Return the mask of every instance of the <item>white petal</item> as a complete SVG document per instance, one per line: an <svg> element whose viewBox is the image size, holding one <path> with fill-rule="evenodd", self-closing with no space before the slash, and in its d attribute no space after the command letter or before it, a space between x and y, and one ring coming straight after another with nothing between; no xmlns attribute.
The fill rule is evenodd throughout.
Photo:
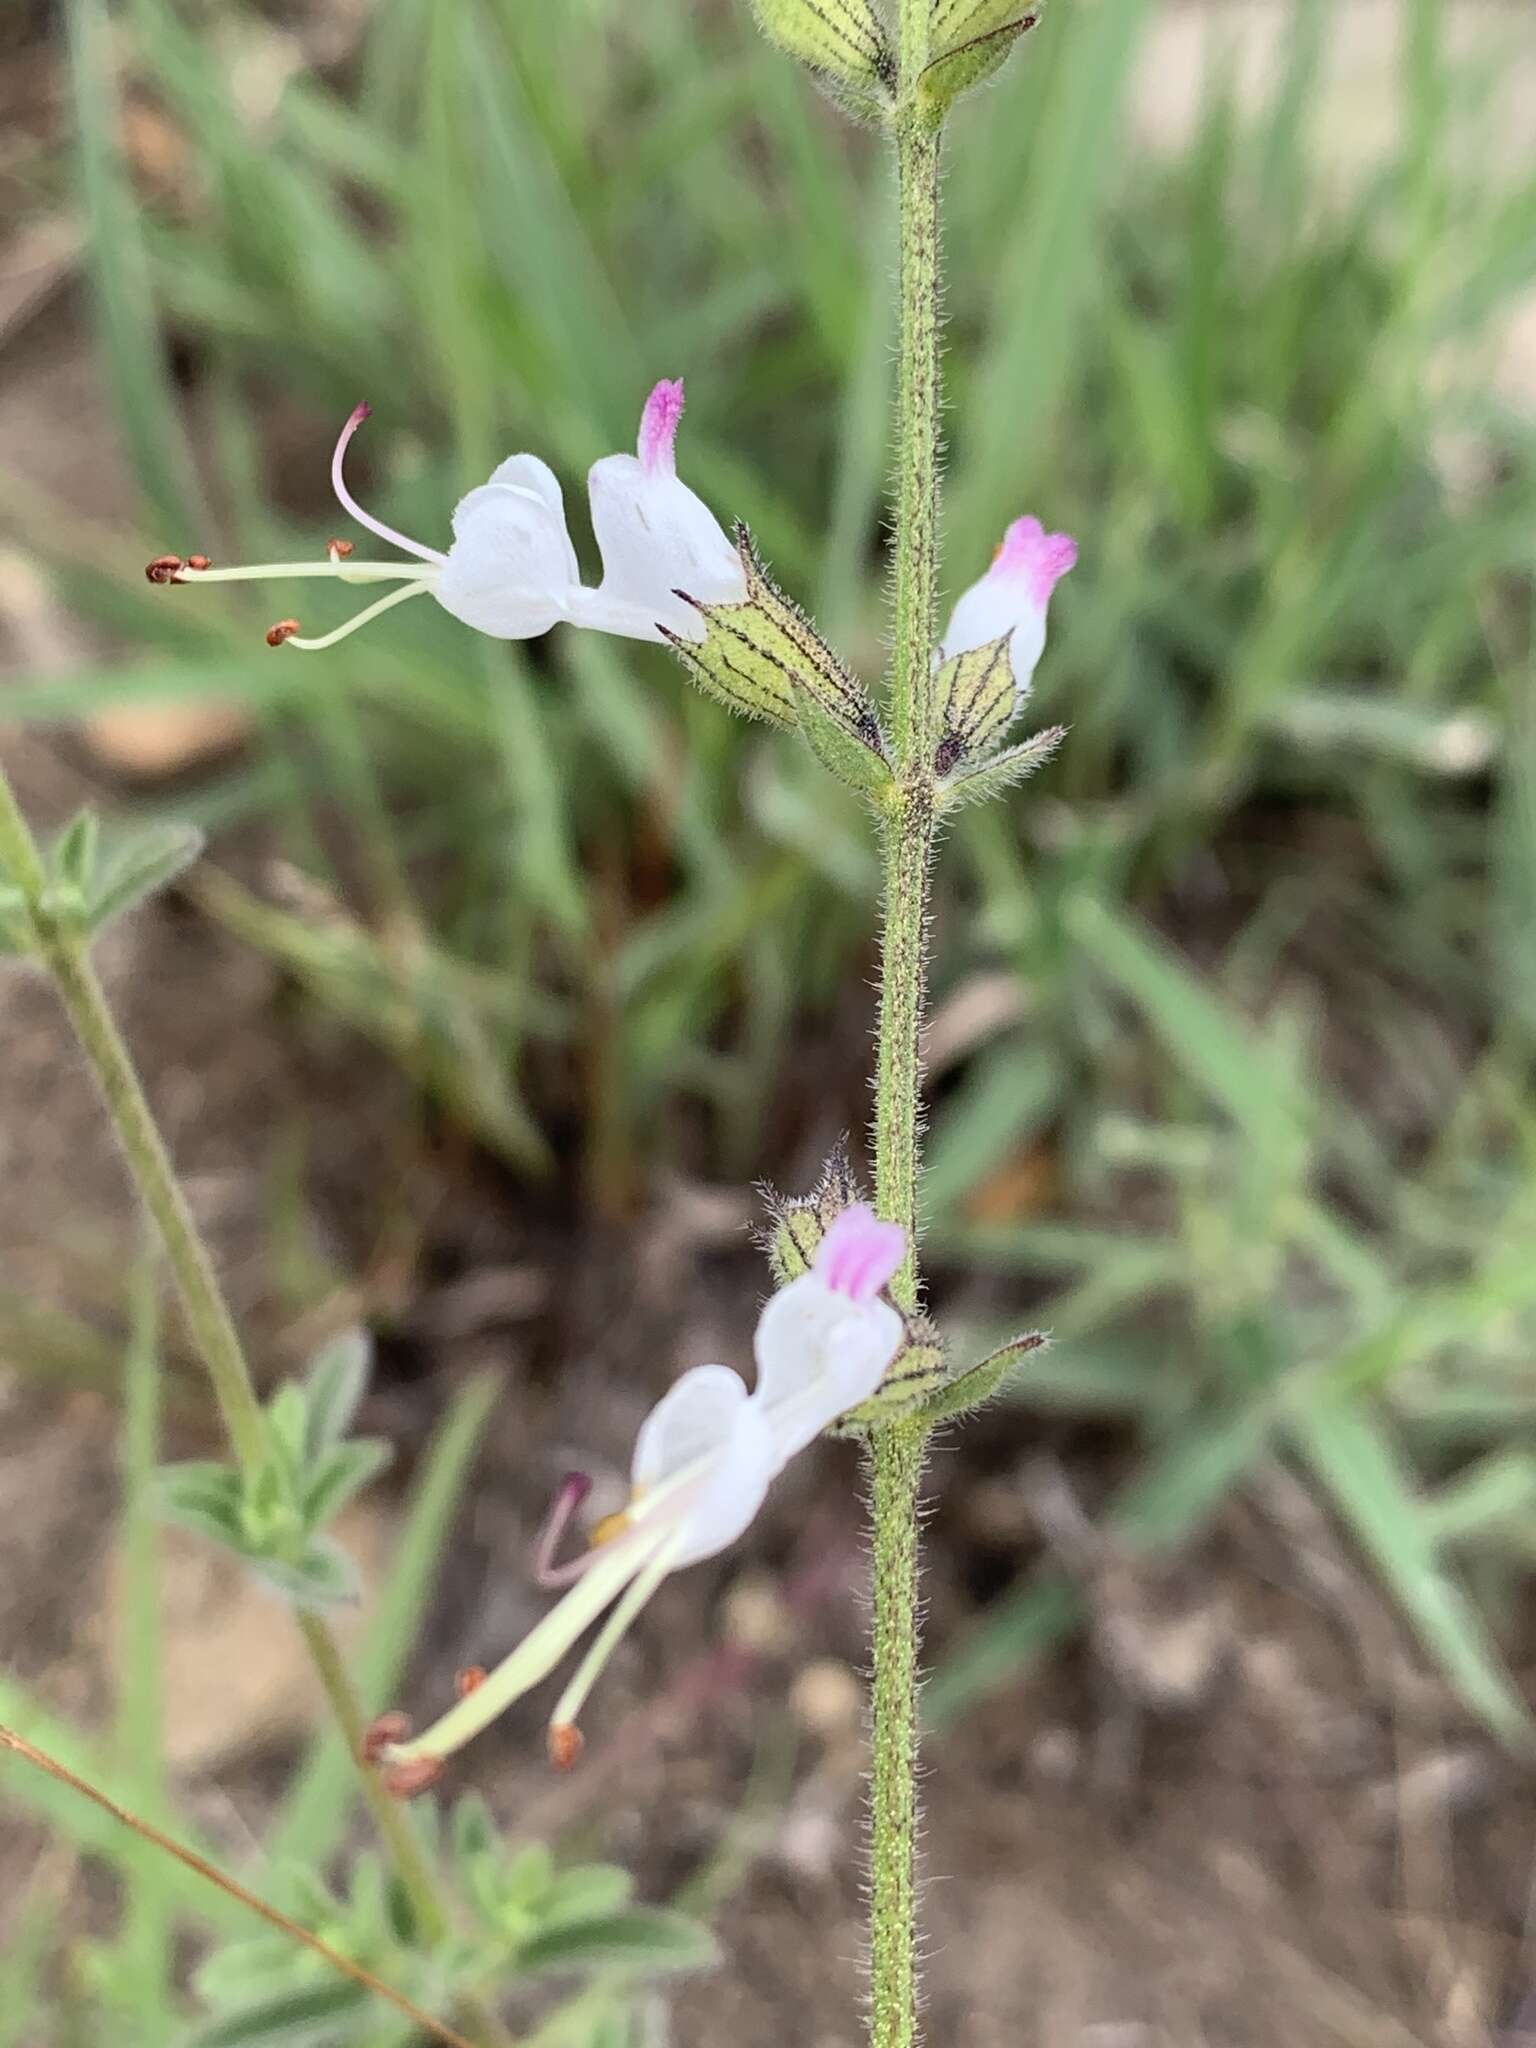
<svg viewBox="0 0 1536 2048"><path fill-rule="evenodd" d="M636 457L618 453L594 464L589 476L592 521L605 572L597 597L635 608L636 615L650 621L650 629L631 636L658 640L657 621L690 640L703 638L703 626L696 612L673 594L680 589L702 602L741 601L745 596L745 578L736 550L705 503L673 474L647 470Z"/></svg>
<svg viewBox="0 0 1536 2048"><path fill-rule="evenodd" d="M551 467L538 456L524 452L503 460L488 481L489 485L511 487L530 491L542 500L556 518L564 545L563 553L568 583L579 583L580 571L577 555L568 534L561 484Z"/></svg>
<svg viewBox="0 0 1536 2048"><path fill-rule="evenodd" d="M467 624L496 638L519 639L540 635L569 613L574 557L560 510L535 490L491 482L472 491L458 504L453 517L455 540L432 591L444 608Z"/></svg>
<svg viewBox="0 0 1536 2048"><path fill-rule="evenodd" d="M905 1334L901 1317L889 1303L877 1299L859 1305L811 1272L772 1295L760 1318L755 1339L758 1381L754 1399L761 1404L774 1437L780 1467L835 1420L870 1397L876 1391Z"/></svg>
<svg viewBox="0 0 1536 2048"><path fill-rule="evenodd" d="M683 1539L673 1569L713 1555L735 1541L754 1518L777 1468L774 1437L738 1374L721 1365L703 1365L684 1374L647 1418L637 1437L632 1463L632 1482L639 1497L631 1513L637 1530L669 1524L679 1528Z"/></svg>

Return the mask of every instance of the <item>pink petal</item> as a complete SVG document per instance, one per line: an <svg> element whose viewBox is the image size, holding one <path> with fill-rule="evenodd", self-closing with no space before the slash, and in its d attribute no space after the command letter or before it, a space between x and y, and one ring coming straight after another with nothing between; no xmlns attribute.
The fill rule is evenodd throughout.
<svg viewBox="0 0 1536 2048"><path fill-rule="evenodd" d="M813 1270L828 1287L862 1305L874 1300L898 1270L906 1254L906 1233L899 1225L880 1221L867 1204L856 1204L840 1213L824 1236L815 1256Z"/></svg>
<svg viewBox="0 0 1536 2048"><path fill-rule="evenodd" d="M1078 554L1076 540L1064 533L1047 534L1038 518L1026 515L1011 523L994 559L991 574L1019 575L1025 577L1033 601L1043 609L1047 604L1055 585L1076 563Z"/></svg>
<svg viewBox="0 0 1536 2048"><path fill-rule="evenodd" d="M684 385L682 379L662 379L653 388L644 406L639 432L637 451L643 469L649 475L675 475L675 437L684 407Z"/></svg>

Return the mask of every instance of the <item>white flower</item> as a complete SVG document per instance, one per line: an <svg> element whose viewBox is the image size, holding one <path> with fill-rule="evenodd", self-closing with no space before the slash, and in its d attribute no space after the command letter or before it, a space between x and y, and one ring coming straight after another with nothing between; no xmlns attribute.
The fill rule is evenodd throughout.
<svg viewBox="0 0 1536 2048"><path fill-rule="evenodd" d="M579 1753L577 1714L618 1642L666 1575L725 1550L751 1524L777 1472L826 1427L874 1394L903 1340L903 1318L880 1294L905 1256L905 1233L858 1204L837 1217L818 1248L813 1269L771 1297L756 1333L757 1387L750 1394L740 1375L720 1364L701 1365L684 1374L644 1420L633 1448L629 1505L594 1531L591 1549L570 1566L554 1567L554 1554L588 1483L577 1475L562 1488L538 1551L539 1576L570 1589L499 1666L418 1739L379 1743L371 1752L404 1791L420 1789L436 1774L433 1768L549 1674L589 1628L611 1609L552 1711L549 1728L551 1757L566 1765Z"/></svg>
<svg viewBox="0 0 1536 2048"><path fill-rule="evenodd" d="M986 574L959 597L937 651L940 662L1009 635L1009 655L1015 683L1015 707L1022 705L1045 644L1047 606L1056 583L1077 563L1077 543L1065 533L1047 534L1039 520L1028 515L1011 522Z"/></svg>
<svg viewBox="0 0 1536 2048"><path fill-rule="evenodd" d="M704 623L679 592L702 602L744 600L746 579L735 549L705 504L676 476L675 439L684 404L682 380L661 380L645 403L635 456L613 455L594 464L589 479L592 518L605 573L596 590L581 583L579 562L567 530L560 484L549 466L533 454L521 453L501 463L488 481L461 498L452 516L453 540L446 553L424 545L377 520L353 499L343 474L345 451L371 409L360 404L348 419L333 453L331 475L337 499L357 522L416 561L357 561L350 543L332 542L326 561L213 568L203 556L157 558L146 570L152 582L169 583L332 577L350 584L399 584L328 635L302 638L298 620L282 620L267 632L268 643L319 652L409 598L429 593L454 617L493 638L534 638L561 622L659 643L662 625L685 638L702 639Z"/></svg>

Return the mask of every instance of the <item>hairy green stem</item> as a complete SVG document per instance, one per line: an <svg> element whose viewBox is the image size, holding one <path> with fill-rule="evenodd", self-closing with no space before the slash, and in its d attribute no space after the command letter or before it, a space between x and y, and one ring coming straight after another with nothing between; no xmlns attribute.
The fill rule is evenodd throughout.
<svg viewBox="0 0 1536 2048"><path fill-rule="evenodd" d="M54 907L49 872L4 771L0 768L0 864L21 892L37 958L52 980L100 1094L136 1191L157 1228L192 1338L207 1369L231 1446L243 1470L253 1472L266 1462L267 1424L238 1332L132 1060L91 960L84 930ZM360 1763L366 1719L329 1625L316 1614L296 1610L300 1631L334 1719L359 1767L360 1786L428 1942L441 1940L449 1925L430 1866L403 1809L386 1795L376 1773ZM507 2038L494 2017L477 2010L472 2017L484 2040L501 2043Z"/></svg>
<svg viewBox="0 0 1536 2048"><path fill-rule="evenodd" d="M902 1308L915 1309L919 1294L916 1242L929 873L933 854L935 706L932 688L939 466L939 136L918 113L916 85L927 57L932 0L901 0L896 156L900 231L893 671L890 707L898 786L884 826L884 886L875 1114L876 1183L879 1212L908 1230L909 1254L891 1289ZM872 1756L870 1864L870 2048L911 2048L917 2037L916 1844L917 1687L919 1642L917 1517L927 1430L919 1421L904 1420L876 1431L870 1448L870 1510L873 1538Z"/></svg>

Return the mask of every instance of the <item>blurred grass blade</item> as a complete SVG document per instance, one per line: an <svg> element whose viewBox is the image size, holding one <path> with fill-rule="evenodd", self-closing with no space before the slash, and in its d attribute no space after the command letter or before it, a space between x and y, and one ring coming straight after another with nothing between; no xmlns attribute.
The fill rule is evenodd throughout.
<svg viewBox="0 0 1536 2048"><path fill-rule="evenodd" d="M113 390L115 416L139 481L173 545L192 544L205 519L169 379L143 245L140 211L123 157L111 22L105 0L67 0L66 13L80 168L80 190L86 214L92 276L107 372Z"/></svg>

